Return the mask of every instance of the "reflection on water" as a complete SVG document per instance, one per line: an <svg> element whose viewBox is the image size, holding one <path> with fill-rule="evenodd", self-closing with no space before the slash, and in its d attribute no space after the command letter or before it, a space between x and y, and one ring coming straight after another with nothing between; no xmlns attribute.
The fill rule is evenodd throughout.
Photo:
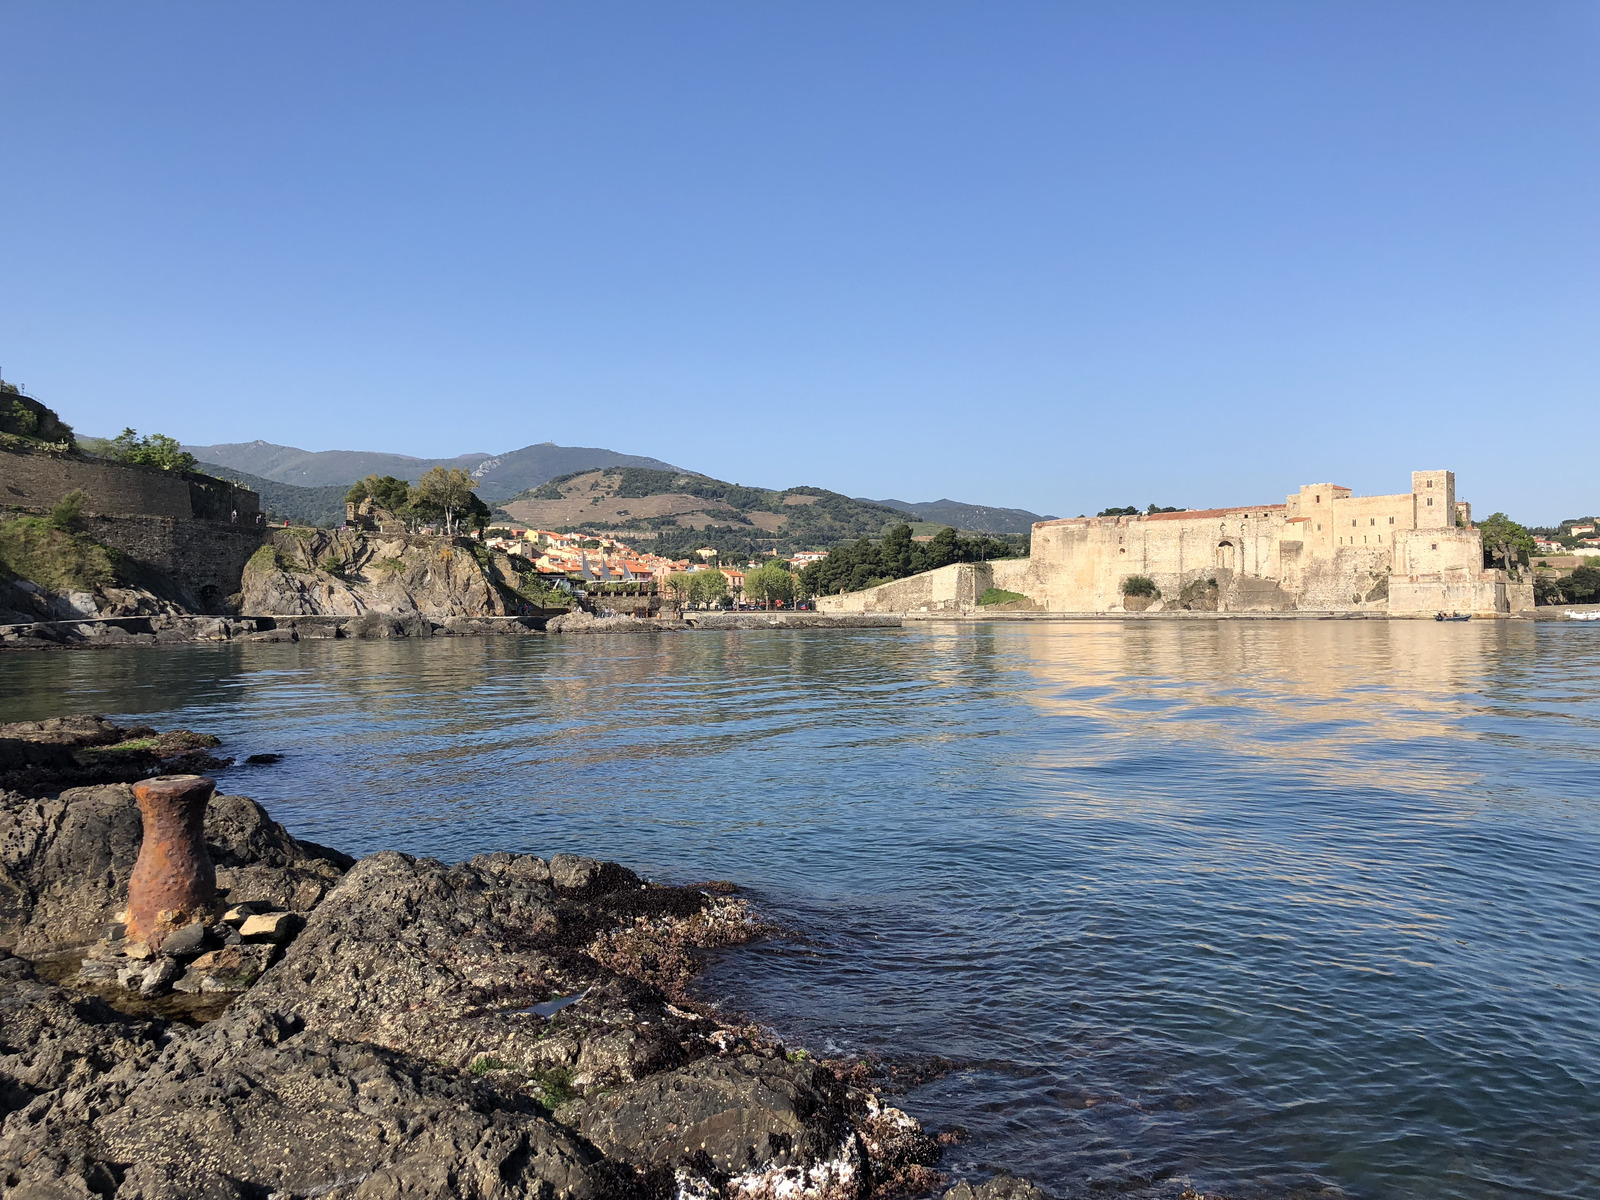
<svg viewBox="0 0 1600 1200"><path fill-rule="evenodd" d="M1462 1197L1600 1195L1600 865L1600 629L1558 626L1356 622L1157 622L923 629L249 646L0 657L0 720L93 709L219 732L232 753L285 752L281 765L236 770L224 784L258 797L300 834L360 852L387 846L454 859L488 849L600 852L667 879L735 877L808 939L731 952L715 962L704 987L818 1049L948 1054L963 1065L910 1097L921 1115L970 1128L950 1166L1032 1172L1060 1193L1176 1194L1186 1183L1240 1194Z"/></svg>

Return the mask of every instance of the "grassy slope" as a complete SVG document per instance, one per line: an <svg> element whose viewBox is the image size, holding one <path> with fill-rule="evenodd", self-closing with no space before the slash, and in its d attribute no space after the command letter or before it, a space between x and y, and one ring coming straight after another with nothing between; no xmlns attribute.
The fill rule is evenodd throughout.
<svg viewBox="0 0 1600 1200"><path fill-rule="evenodd" d="M778 490L740 486L698 474L617 467L563 476L505 502L503 507L515 520L545 528L616 532L646 547L676 554L706 543L734 553L827 548L865 536L879 536L886 528L907 522L907 513L818 488L800 487Z"/></svg>

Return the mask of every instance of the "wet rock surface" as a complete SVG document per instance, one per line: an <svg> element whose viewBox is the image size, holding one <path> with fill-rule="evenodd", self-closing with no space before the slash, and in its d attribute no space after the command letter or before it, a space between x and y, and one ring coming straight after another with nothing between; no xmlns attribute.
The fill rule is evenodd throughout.
<svg viewBox="0 0 1600 1200"><path fill-rule="evenodd" d="M159 952L127 941L117 918L140 837L130 789L114 784L37 800L4 797L7 898L0 935L25 953L58 947L90 929L96 937L76 974L52 983L25 960L0 949L0 1197L520 1197L847 1200L931 1192L941 1143L861 1086L860 1075L815 1062L696 1004L686 992L697 950L761 937L766 929L742 899L718 890L652 885L619 865L576 856L485 855L455 866L387 851L357 862L292 837L247 798L216 797L205 828L227 907L168 935Z"/></svg>

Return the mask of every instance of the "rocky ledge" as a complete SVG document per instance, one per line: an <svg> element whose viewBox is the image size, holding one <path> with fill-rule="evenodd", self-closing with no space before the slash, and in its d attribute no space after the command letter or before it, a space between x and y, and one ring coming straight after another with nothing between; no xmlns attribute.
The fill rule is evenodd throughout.
<svg viewBox="0 0 1600 1200"><path fill-rule="evenodd" d="M359 861L293 837L246 797L214 797L202 831L222 900L154 945L131 940L122 922L143 826L129 786L117 782L34 797L0 792L0 1198L520 1197L637 1200L857 1200L926 1193L949 1182L935 1170L945 1141L875 1095L862 1064L822 1064L696 1002L688 990L699 951L748 941L767 932L750 905L724 885L658 886L615 864L574 856L485 855L457 865L385 851ZM976 1188L960 1183L950 1200L1040 1200L1037 1188L1004 1176Z"/></svg>

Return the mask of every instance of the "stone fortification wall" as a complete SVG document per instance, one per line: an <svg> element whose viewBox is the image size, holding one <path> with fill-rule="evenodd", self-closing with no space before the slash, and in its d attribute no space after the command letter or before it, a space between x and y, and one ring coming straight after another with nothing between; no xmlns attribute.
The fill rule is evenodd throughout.
<svg viewBox="0 0 1600 1200"><path fill-rule="evenodd" d="M86 513L113 516L156 516L179 520L231 521L231 513L237 509L241 524L255 522L259 510L259 497L255 492L196 473L172 472L96 459L84 459L44 452L19 452L0 450L0 506L37 512L49 509L71 491L80 490L86 495Z"/></svg>
<svg viewBox="0 0 1600 1200"><path fill-rule="evenodd" d="M856 592L816 598L815 605L818 612L847 613L963 612L976 609L983 593L993 587L1033 597L1029 589L1036 587L1029 558L1017 558L978 563L958 563Z"/></svg>
<svg viewBox="0 0 1600 1200"><path fill-rule="evenodd" d="M1356 497L1349 488L1331 483L1304 485L1282 504L1112 517L1059 519L1034 524L1031 557L1008 569L993 563L993 585L1020 592L1047 611L1085 613L1188 608L1229 612L1278 611L1433 613L1442 609L1485 614L1521 612L1532 608L1531 581L1483 569L1481 533L1470 525L1470 506L1457 498L1452 471L1414 471L1410 493ZM947 568L861 593L819 601L833 611L935 611L960 609L989 583L966 582L958 568ZM1157 602L1125 603L1122 585L1134 575L1151 579L1162 595Z"/></svg>
<svg viewBox="0 0 1600 1200"><path fill-rule="evenodd" d="M220 612L228 597L240 591L244 567L266 532L256 524L260 501L256 493L210 477L45 452L0 450L0 508L33 513L45 512L75 489L86 495L81 525L85 534L166 578L145 580L153 592L198 611Z"/></svg>
<svg viewBox="0 0 1600 1200"><path fill-rule="evenodd" d="M262 542L264 532L256 526L151 516L98 516L83 518L83 530L90 538L119 550L143 566L155 568L177 584L179 594L173 598L200 612L222 612L229 597L241 591L244 568Z"/></svg>
<svg viewBox="0 0 1600 1200"><path fill-rule="evenodd" d="M1098 612L1123 610L1122 583L1131 576L1150 577L1167 600L1177 597L1187 585L1216 578L1221 589L1236 576L1276 580L1280 577L1278 546L1286 522L1282 505L1134 517L1066 519L1035 524L1033 533L1034 597L1052 611Z"/></svg>

